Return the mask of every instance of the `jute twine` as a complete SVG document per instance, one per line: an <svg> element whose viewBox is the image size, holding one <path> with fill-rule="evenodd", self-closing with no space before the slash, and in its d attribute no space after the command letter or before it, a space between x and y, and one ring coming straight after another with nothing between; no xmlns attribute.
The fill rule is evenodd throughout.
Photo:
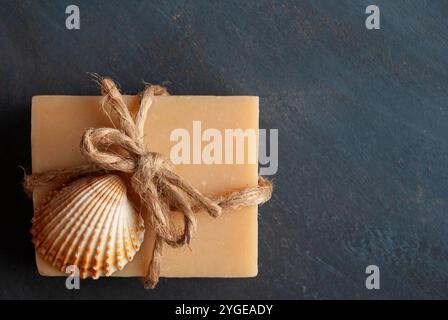
<svg viewBox="0 0 448 320"><path fill-rule="evenodd" d="M28 195L32 196L33 191L36 187L47 184L55 180L68 182L76 180L82 176L93 175L102 172L120 172L130 175L129 186L138 196L140 202L139 206L149 218L155 233L155 243L151 261L148 268L144 281L146 288L154 288L159 280L160 266L164 242L172 247L178 248L189 244L197 227L197 220L195 212L203 210L213 217L219 217L224 209L237 208L261 204L269 200L272 193L272 186L271 182L259 176L258 186L233 191L214 198L207 197L173 171L169 163L161 154L148 151L144 143L144 127L146 118L154 96L169 95L165 88L157 85L148 85L140 95L140 105L134 117L132 115L115 83L110 78L98 78L103 97L103 110L114 123L117 128L100 128L88 129L84 132L81 142L80 149L83 156L88 160L88 164L71 169L55 170L25 176L24 187ZM177 230L170 221L170 213L174 210L182 213L185 224L182 231Z"/></svg>

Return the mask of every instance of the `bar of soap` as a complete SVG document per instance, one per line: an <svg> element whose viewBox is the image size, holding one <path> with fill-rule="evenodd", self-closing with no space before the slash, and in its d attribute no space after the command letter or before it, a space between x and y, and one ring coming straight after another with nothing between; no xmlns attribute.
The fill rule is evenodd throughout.
<svg viewBox="0 0 448 320"><path fill-rule="evenodd" d="M221 217L211 218L202 211L197 214L198 230L193 239L190 246L174 249L165 244L161 266L161 277L251 277L257 274L258 235L257 216L257 206L250 206L237 210L229 209L224 211ZM80 140L85 128L111 126L110 120L103 113L100 105L101 97L83 96L34 96L32 102L32 169L34 174L52 169L68 168L85 163L79 151ZM224 129L252 129L258 134L258 97L248 96L166 96L154 98L145 126L145 142L149 150L158 152L169 158L171 149L176 142L170 141L170 134L174 129L183 128L188 130L193 138L193 121L201 121L202 130L209 128L218 129L224 138ZM257 185L258 175L257 163L249 163L246 159L243 164L178 164L173 168L177 173L189 181L202 192L211 195ZM147 221L145 239L140 250L133 259L124 269L113 274L113 276L131 277L145 275L152 252L154 241L154 235ZM48 276L55 276L64 274L50 266L36 253L37 266L40 274ZM37 188L33 197L35 209L40 201L53 186ZM133 96L123 96L132 109L137 107L137 98ZM251 151L245 142L245 153L258 151Z"/></svg>

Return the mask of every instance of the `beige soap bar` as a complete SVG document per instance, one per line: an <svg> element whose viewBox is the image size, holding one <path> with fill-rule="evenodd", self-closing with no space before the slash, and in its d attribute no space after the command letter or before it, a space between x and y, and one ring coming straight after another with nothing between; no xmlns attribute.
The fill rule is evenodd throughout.
<svg viewBox="0 0 448 320"><path fill-rule="evenodd" d="M165 244L160 276L167 277L249 277L257 275L257 251L258 247L257 206L252 206L236 210L225 210L220 218L211 218L202 212L198 212L198 230L189 247L174 249ZM84 163L79 150L80 139L85 128L111 126L110 120L101 112L100 97L74 96L34 96L32 102L32 164L33 174L52 169L68 168ZM224 97L204 96L170 96L154 98L145 127L145 142L149 150L158 152L169 158L171 147L177 142L170 142L171 131L178 128L186 128L193 137L193 121L202 121L202 130L213 128L218 129L224 138L224 129L253 129L258 133L258 97L244 96L228 96ZM197 188L208 195L217 194L239 188L257 185L257 164L250 164L246 161L242 164L182 164L175 166L175 171L188 180ZM153 246L154 234L147 224L144 243L132 262L123 269L113 276L143 276L147 269ZM40 274L51 276L63 274L49 265L37 255L37 266ZM35 208L49 188L39 188L34 195ZM135 108L138 100L132 96L125 96L126 102Z"/></svg>

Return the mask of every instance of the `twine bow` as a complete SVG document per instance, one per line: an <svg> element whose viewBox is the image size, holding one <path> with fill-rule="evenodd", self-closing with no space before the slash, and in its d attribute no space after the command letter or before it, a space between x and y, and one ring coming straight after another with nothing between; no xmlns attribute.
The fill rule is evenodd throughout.
<svg viewBox="0 0 448 320"><path fill-rule="evenodd" d="M195 211L203 210L213 217L218 217L224 208L236 208L244 206L261 204L269 200L272 192L272 184L260 176L258 186L239 190L211 199L202 194L187 181L172 171L170 164L161 154L148 151L144 143L144 124L154 96L159 95L169 95L165 88L149 84L141 94L140 105L136 115L132 116L120 92L114 82L107 78L98 78L104 98L103 104L110 107L110 111L103 109L110 118L116 120L116 128L103 128L87 129L83 135L80 148L83 156L89 161L88 165L66 170L55 170L27 176L24 183L26 191L31 194L35 187L49 182L57 178L63 178L67 180L73 180L82 175L92 174L101 171L110 171L126 173L130 175L130 185L135 193L139 196L142 208L147 213L156 235L152 259L145 278L145 287L154 288L158 281L162 254L163 242L173 247L180 247L189 244L197 226ZM174 210L180 212L184 219L184 229L179 233L170 222L170 213Z"/></svg>

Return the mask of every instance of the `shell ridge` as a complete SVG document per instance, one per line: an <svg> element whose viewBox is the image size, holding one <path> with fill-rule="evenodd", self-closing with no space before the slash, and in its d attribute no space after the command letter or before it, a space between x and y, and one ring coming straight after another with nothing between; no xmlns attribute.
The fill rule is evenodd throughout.
<svg viewBox="0 0 448 320"><path fill-rule="evenodd" d="M66 265L78 265L81 278L91 277L96 279L101 276L109 276L115 271L123 269L128 262L133 260L143 241L145 229L144 221L140 213L136 209L128 197L125 183L120 176L111 174L86 178L81 178L53 193L49 200L37 209L33 218L31 232L36 251L48 263L64 273Z"/></svg>
<svg viewBox="0 0 448 320"><path fill-rule="evenodd" d="M106 275L109 275L116 271L116 269L115 264L117 260L115 254L113 253L116 253L117 242L118 224L118 220L120 216L120 210L116 210L115 212L114 210L114 215L112 220L111 227L113 229L115 229L115 233L112 232L108 233L111 240L112 238L116 241L111 241L112 245L108 245L106 242L106 252L105 267L105 271Z"/></svg>
<svg viewBox="0 0 448 320"><path fill-rule="evenodd" d="M127 248L127 251L138 251L139 249L138 240L139 242L138 235L141 231L140 226L140 222L141 216L140 212L136 212L136 214L131 217L127 221L127 226L126 230L128 235L129 243L130 247ZM128 258L132 261L133 257L129 258L129 255ZM135 228L133 226L134 224Z"/></svg>
<svg viewBox="0 0 448 320"><path fill-rule="evenodd" d="M37 233L41 232L43 228L48 228L52 229L52 224L57 223L58 219L64 216L65 212L61 209L74 202L79 200L84 190L88 189L88 185L79 183L79 188L73 188L73 190L68 190L63 193L54 192L55 200L48 203L40 211L40 215L33 217L33 224L32 233ZM64 202L66 202L68 198L70 198L72 191L73 193L71 199L68 204ZM57 206L53 204L53 202L57 203Z"/></svg>
<svg viewBox="0 0 448 320"><path fill-rule="evenodd" d="M74 223L72 223L71 229L67 238L68 239L67 243L71 246L67 249L66 255L64 259L64 264L70 263L70 264L79 266L79 262L81 257L79 252L82 252L82 244L85 240L86 229L88 231L90 222L100 213L97 209L100 204L100 200L104 197L103 191L107 189L109 181L105 179L99 188L93 189L93 194L96 196L90 201L92 202L96 201L98 203L85 209L79 217L79 219L75 219Z"/></svg>
<svg viewBox="0 0 448 320"><path fill-rule="evenodd" d="M50 204L45 209L45 217L41 217L41 220L33 224L32 233L39 233L43 236L48 237L51 235L47 233L49 233L54 230L54 226L59 224L63 222L65 218L69 219L71 217L66 213L76 211L76 209L82 209L73 205L76 203L80 203L82 198L85 197L85 193L89 188L89 184L85 183L78 183L82 186L79 188L73 188L69 187L67 191L63 193L64 197L63 196L64 201L61 201L61 204L55 207ZM58 202L60 196L56 196L52 202ZM86 182L86 179L80 182ZM60 195L57 192L56 195ZM68 202L67 199L71 199Z"/></svg>
<svg viewBox="0 0 448 320"><path fill-rule="evenodd" d="M76 232L71 234L71 244L67 252L66 258L64 260L66 264L67 259L71 259L71 264L77 265L80 270L81 279L86 277L86 271L83 267L83 258L86 252L86 245L90 237L89 235L92 231L92 225L99 222L98 221L104 209L103 203L104 199L109 193L113 192L113 183L106 183L98 188L93 188L95 197L91 199L90 205L80 216L74 228Z"/></svg>
<svg viewBox="0 0 448 320"><path fill-rule="evenodd" d="M88 267L91 266L91 262L94 257L95 251L97 248L99 239L101 236L102 227L109 217L111 213L112 209L118 198L122 198L125 191L119 180L114 186L114 188L108 195L108 203L104 207L98 221L95 224L94 229L86 243L87 249L84 250L85 257L84 266L85 269L88 269L87 272L90 276L91 275L95 280L97 271L92 267Z"/></svg>
<svg viewBox="0 0 448 320"><path fill-rule="evenodd" d="M57 220L54 220L52 224L49 224L47 228L42 231L45 237L45 241L39 247L45 249L45 253L51 252L52 248L56 245L64 234L64 231L71 229L68 236L65 237L67 241L75 230L77 229L72 227L76 224L78 220L76 216L76 213L80 211L84 214L86 212L85 207L89 204L84 201L79 201L83 198L90 197L94 192L89 192L86 194L80 194L77 203L80 205L71 205L74 203L70 202L68 207L61 211L65 213L65 215L60 215L61 219ZM53 227L54 223L55 225L60 227ZM51 237L56 234L54 238Z"/></svg>
<svg viewBox="0 0 448 320"><path fill-rule="evenodd" d="M132 260L132 257L127 253L135 249L133 241L132 231L132 220L136 218L132 217L129 217L126 221L125 232L125 240L126 256L128 260Z"/></svg>
<svg viewBox="0 0 448 320"><path fill-rule="evenodd" d="M35 237L34 242L39 249L40 253L44 254L50 250L59 241L59 237L56 235L59 235L70 226L70 222L74 211L73 207L69 206L60 211L62 213L52 217L46 217L46 219L42 221L44 227L40 230L36 230L34 234L40 235ZM50 216L51 211L46 213ZM67 225L67 219L69 219L68 222L69 225ZM74 208L79 210L82 208Z"/></svg>
<svg viewBox="0 0 448 320"><path fill-rule="evenodd" d="M118 228L117 229L118 233L117 238L118 238L117 245L117 254L116 256L118 261L117 262L118 270L120 270L124 267L125 263L124 260L128 261L127 260L127 256L125 242L125 218L129 218L123 214L120 214L119 219L119 226L122 226Z"/></svg>

